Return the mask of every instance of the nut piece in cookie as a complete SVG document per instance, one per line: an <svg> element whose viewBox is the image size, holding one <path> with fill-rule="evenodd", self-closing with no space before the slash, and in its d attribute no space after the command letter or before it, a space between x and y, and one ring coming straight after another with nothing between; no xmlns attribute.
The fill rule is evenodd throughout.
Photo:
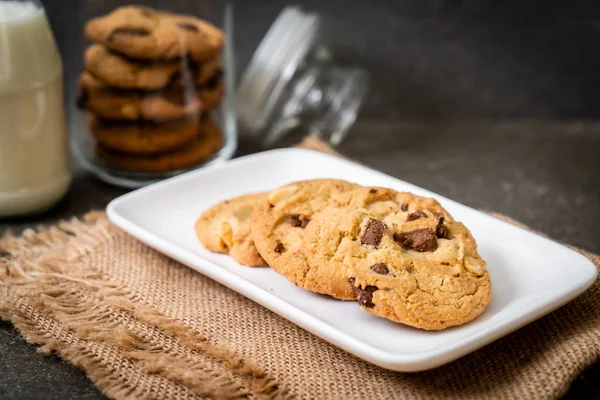
<svg viewBox="0 0 600 400"><path fill-rule="evenodd" d="M254 207L266 199L266 193L259 193L240 196L217 204L207 210L200 216L195 225L196 235L205 248L211 251L229 253L239 264L255 267L268 266L257 251L251 236L251 215Z"/></svg>

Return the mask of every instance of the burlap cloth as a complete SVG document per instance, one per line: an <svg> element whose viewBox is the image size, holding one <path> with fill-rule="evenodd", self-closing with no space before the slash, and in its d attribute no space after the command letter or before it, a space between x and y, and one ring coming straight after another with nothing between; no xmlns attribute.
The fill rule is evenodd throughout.
<svg viewBox="0 0 600 400"><path fill-rule="evenodd" d="M600 286L597 282L584 294L563 308L498 341L455 362L431 371L411 374L390 372L363 361L329 344L238 294L147 247L110 224L103 212L91 212L84 217L34 231L29 229L20 237L7 237L0 241L0 317L12 322L29 342L39 345L40 352L47 354L53 352L85 371L103 393L112 398L220 398L277 399L281 398L354 399L482 398L555 398L564 393L573 379L587 366L600 360ZM322 143L309 139L304 145L329 151ZM599 256L578 250L600 267Z"/></svg>

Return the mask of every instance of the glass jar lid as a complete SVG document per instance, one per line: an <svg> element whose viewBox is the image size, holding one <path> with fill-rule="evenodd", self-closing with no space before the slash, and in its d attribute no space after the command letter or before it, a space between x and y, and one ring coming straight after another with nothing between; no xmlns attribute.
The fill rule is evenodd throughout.
<svg viewBox="0 0 600 400"><path fill-rule="evenodd" d="M244 130L254 134L263 131L266 127L277 107L278 103L288 84L303 61L314 46L318 36L320 20L317 14L304 12L296 7L285 7L270 28L252 58L241 79L236 98L238 119Z"/></svg>

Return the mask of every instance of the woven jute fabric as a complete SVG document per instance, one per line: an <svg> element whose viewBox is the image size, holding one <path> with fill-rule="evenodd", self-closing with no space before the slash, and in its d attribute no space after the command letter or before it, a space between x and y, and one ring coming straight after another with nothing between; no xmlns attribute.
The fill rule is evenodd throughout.
<svg viewBox="0 0 600 400"><path fill-rule="evenodd" d="M600 286L597 282L581 296L564 307L518 331L448 365L422 373L395 373L369 364L333 346L225 287L151 249L113 226L102 212L91 212L81 219L62 222L51 227L25 231L21 237L7 236L0 241L0 317L10 321L30 343L38 345L41 353L54 353L85 371L103 393L112 398L144 398L167 399L193 398L304 399L397 399L470 398L542 399L559 397L583 368L600 360ZM310 139L303 145L329 151L323 143ZM599 256L576 250L590 258L600 268Z"/></svg>

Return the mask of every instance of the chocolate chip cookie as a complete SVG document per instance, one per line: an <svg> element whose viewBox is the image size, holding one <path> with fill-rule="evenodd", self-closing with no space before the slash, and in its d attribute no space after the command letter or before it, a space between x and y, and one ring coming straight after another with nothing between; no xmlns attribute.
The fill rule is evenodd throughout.
<svg viewBox="0 0 600 400"><path fill-rule="evenodd" d="M224 94L223 86L218 82L216 87L206 88L198 88L194 90L185 90L181 88L166 88L165 90L148 92L144 91L133 91L115 90L104 85L89 73L83 73L79 79L80 95L79 104L101 118L132 121L141 120L160 122L176 120L198 115L202 112L208 111L218 106Z"/></svg>
<svg viewBox="0 0 600 400"><path fill-rule="evenodd" d="M197 118L180 120L159 124L148 122L128 122L105 120L92 116L90 116L90 130L98 142L107 149L134 154L147 155L167 152L180 147L197 137L203 129Z"/></svg>
<svg viewBox="0 0 600 400"><path fill-rule="evenodd" d="M267 193L259 193L241 196L216 204L202 214L195 224L195 231L198 238L205 248L211 251L225 253L229 253L234 260L243 265L254 267L268 266L257 250L251 235L251 215L255 207L266 200Z"/></svg>
<svg viewBox="0 0 600 400"><path fill-rule="evenodd" d="M85 35L89 40L99 43L114 51L135 59L152 60L163 59L167 60L188 57L196 61L203 61L215 57L223 47L224 39L222 31L206 22L190 16L179 15L158 11L147 7L133 6L125 6L117 9L105 16L93 19L85 25Z"/></svg>
<svg viewBox="0 0 600 400"><path fill-rule="evenodd" d="M404 324L427 330L439 330L469 322L481 314L490 300L491 284L485 261L478 255L476 242L467 228L457 221L435 200L382 188L361 188L340 195L330 206L313 216L304 234L305 251L310 268L308 274L320 283L320 290L340 291L331 294L344 299L349 296L356 298L362 308L373 314Z"/></svg>
<svg viewBox="0 0 600 400"><path fill-rule="evenodd" d="M304 250L304 232L313 214L325 208L333 196L358 187L358 185L344 181L329 179L318 179L292 183L273 190L268 194L267 199L258 206L252 216L252 234L256 247L263 258L272 268L296 285L311 290L316 287L307 262Z"/></svg>
<svg viewBox="0 0 600 400"><path fill-rule="evenodd" d="M191 167L199 164L207 160L217 152L223 146L223 138L220 129L210 118L205 121L201 122L201 127L200 134L194 139L182 147L170 152L153 155L135 155L127 153L112 151L101 145L96 146L96 155L108 165L130 170L142 172L165 172L178 170Z"/></svg>
<svg viewBox="0 0 600 400"><path fill-rule="evenodd" d="M99 44L93 44L85 51L85 69L106 86L124 89L134 89L153 90L163 88L168 85L180 87L184 85L188 86L202 86L215 76L220 76L223 67L221 57L215 57L200 63L183 60L169 60L148 61L132 60L111 51Z"/></svg>

